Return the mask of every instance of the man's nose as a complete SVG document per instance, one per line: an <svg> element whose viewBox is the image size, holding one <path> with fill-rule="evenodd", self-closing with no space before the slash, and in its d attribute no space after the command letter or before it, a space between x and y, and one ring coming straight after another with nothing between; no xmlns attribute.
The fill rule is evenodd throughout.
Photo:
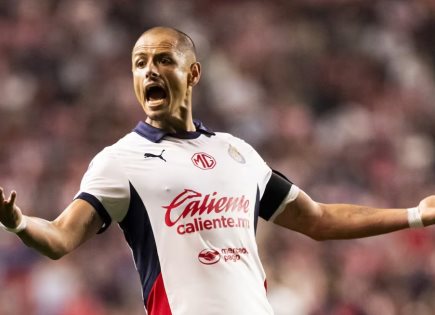
<svg viewBox="0 0 435 315"><path fill-rule="evenodd" d="M147 65L146 67L146 71L145 75L147 79L151 78L157 78L159 75L156 67L154 63L150 61Z"/></svg>

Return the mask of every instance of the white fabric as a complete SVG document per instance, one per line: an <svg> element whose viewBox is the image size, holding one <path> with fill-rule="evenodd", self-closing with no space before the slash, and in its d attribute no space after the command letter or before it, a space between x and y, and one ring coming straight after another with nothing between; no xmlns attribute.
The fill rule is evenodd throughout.
<svg viewBox="0 0 435 315"><path fill-rule="evenodd" d="M82 180L80 191L94 195L104 206L112 218L119 222L126 216L130 200L130 183L138 193L147 210L155 238L163 280L173 315L196 314L236 314L241 315L274 314L267 300L264 284L265 274L259 258L254 231L255 207L258 190L260 199L273 172L254 149L243 141L228 134L220 133L210 137L203 135L195 139L164 138L160 143L154 143L133 132L96 156ZM215 167L208 169L202 169L194 164L196 153L205 153L215 159ZM208 250L219 252L219 261L208 265L201 262L200 253ZM145 159L144 153L155 155Z"/></svg>
<svg viewBox="0 0 435 315"><path fill-rule="evenodd" d="M413 208L409 208L407 209L408 213L408 223L410 228L420 228L424 227L424 225L422 221L422 219L419 207L415 207Z"/></svg>
<svg viewBox="0 0 435 315"><path fill-rule="evenodd" d="M119 155L114 147L110 147L105 149L97 155L95 157L90 164L89 167L82 180L80 188L80 192L75 196L77 196L82 192L86 192L96 197L102 204L109 213L112 219L119 222L123 219L127 211L130 200L130 195L129 182L122 168L122 164L119 160Z"/></svg>

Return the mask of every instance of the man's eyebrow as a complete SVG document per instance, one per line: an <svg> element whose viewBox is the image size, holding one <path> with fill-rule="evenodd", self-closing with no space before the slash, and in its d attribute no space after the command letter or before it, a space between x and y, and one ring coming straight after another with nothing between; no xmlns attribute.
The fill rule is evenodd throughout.
<svg viewBox="0 0 435 315"><path fill-rule="evenodd" d="M170 50L158 52L153 55L156 57L166 57L164 56L171 57L175 57L173 56L182 54L182 51L178 49L172 49ZM133 49L132 57L136 58L139 57L143 56L147 56L149 53L142 51L134 51Z"/></svg>
<svg viewBox="0 0 435 315"><path fill-rule="evenodd" d="M158 57L173 57L175 53L176 54L181 53L178 51L165 51L157 53L153 56ZM145 52L134 52L133 55L133 57L137 58L138 57L146 56L149 54Z"/></svg>

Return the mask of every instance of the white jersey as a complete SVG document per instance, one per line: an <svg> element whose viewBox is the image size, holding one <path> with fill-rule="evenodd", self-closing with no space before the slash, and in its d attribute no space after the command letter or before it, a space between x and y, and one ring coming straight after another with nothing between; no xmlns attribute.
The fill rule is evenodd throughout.
<svg viewBox="0 0 435 315"><path fill-rule="evenodd" d="M142 122L130 133L111 146L104 149L93 160L82 181L80 190L76 197L87 201L94 206L104 222L103 231L113 220L118 222L132 251L134 260L142 283L144 303L149 315L207 315L211 314L264 315L274 313L266 298L266 278L258 253L255 237L258 216L269 220L289 198L295 199L297 187L273 172L250 145L235 137L224 133L214 133L195 120L197 131L178 134L169 134Z"/></svg>

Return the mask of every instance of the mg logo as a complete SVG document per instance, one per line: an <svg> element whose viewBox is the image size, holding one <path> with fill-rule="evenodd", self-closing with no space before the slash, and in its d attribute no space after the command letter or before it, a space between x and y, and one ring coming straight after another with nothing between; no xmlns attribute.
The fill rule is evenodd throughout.
<svg viewBox="0 0 435 315"><path fill-rule="evenodd" d="M195 153L192 157L192 161L195 166L204 170L210 169L214 168L216 164L216 160L211 156L208 154L201 152L199 153Z"/></svg>

